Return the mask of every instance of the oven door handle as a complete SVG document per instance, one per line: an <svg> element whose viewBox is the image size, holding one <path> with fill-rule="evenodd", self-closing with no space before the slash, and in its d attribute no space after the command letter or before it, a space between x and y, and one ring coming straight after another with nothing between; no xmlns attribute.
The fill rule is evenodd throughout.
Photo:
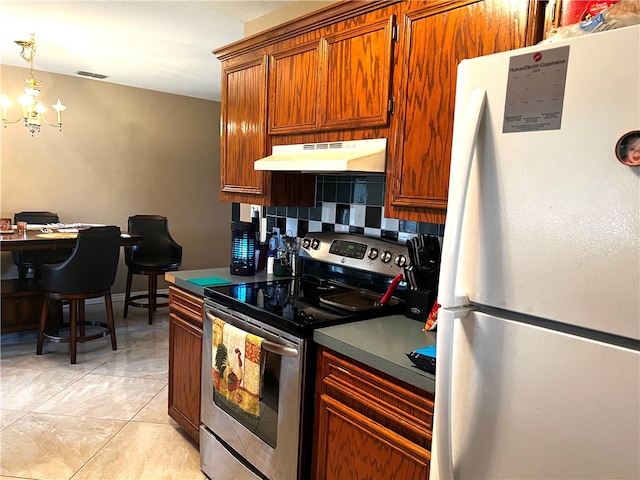
<svg viewBox="0 0 640 480"><path fill-rule="evenodd" d="M262 349L274 354L282 356L291 357L297 357L299 353L297 349L279 344L264 340L263 339L262 345Z"/></svg>
<svg viewBox="0 0 640 480"><path fill-rule="evenodd" d="M287 357L297 357L299 353L297 349L291 347L268 341L267 339L262 341L261 348L268 352ZM216 315L209 310L205 311L207 317L213 322Z"/></svg>

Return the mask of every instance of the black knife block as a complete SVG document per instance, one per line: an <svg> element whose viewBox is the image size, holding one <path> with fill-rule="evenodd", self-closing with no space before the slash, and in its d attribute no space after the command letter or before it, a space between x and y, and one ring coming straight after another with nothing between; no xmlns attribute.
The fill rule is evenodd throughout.
<svg viewBox="0 0 640 480"><path fill-rule="evenodd" d="M409 318L426 322L427 319L435 301L435 291L429 290L419 291L413 290L409 290L405 300L404 315Z"/></svg>

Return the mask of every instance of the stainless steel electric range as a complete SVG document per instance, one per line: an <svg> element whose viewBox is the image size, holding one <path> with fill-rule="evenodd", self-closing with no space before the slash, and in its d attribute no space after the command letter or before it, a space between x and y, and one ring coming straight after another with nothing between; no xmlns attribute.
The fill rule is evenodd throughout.
<svg viewBox="0 0 640 480"><path fill-rule="evenodd" d="M403 312L406 282L396 283L409 263L406 245L371 237L350 234L328 233L310 233L301 240L299 277L206 288L204 330L200 445L202 470L211 479L243 478L298 479L309 478L315 370L315 350L312 338L316 328ZM214 386L217 369L227 366L214 350L213 324L217 319L261 338L259 414L250 415L220 397ZM397 285L396 290L386 303L381 304L384 294Z"/></svg>

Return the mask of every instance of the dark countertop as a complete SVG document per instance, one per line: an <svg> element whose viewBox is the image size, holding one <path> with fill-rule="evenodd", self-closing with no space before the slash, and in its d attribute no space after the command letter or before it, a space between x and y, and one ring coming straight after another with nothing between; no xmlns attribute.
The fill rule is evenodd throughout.
<svg viewBox="0 0 640 480"><path fill-rule="evenodd" d="M415 367L406 354L416 349L428 346L436 343L436 332L423 332L424 323L406 317L401 314L317 329L314 333L314 341L319 344L430 393L435 393L435 376Z"/></svg>
<svg viewBox="0 0 640 480"><path fill-rule="evenodd" d="M318 329L314 333L314 341L319 344L430 393L435 392L435 376L415 367L405 354L418 348L425 347L436 343L436 332L422 332L424 323L398 314L384 317ZM187 281L196 278L217 277L227 279L235 284L281 278L261 272L254 276L243 276L231 275L227 266L218 268L169 272L165 274L165 280L198 296L204 296L204 287Z"/></svg>
<svg viewBox="0 0 640 480"><path fill-rule="evenodd" d="M229 267L220 267L216 268L195 270L190 270L167 272L165 275L165 280L192 293L200 296L204 296L204 286L200 286L190 282L189 279L216 277L224 279L236 284L261 281L282 278L272 275L268 275L262 271L253 276L247 276L231 275Z"/></svg>

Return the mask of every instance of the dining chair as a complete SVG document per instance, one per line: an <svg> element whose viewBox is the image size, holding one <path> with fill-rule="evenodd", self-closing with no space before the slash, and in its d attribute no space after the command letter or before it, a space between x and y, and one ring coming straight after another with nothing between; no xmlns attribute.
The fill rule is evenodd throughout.
<svg viewBox="0 0 640 480"><path fill-rule="evenodd" d="M116 226L91 227L79 231L75 246L70 257L60 264L46 264L41 267L40 287L45 295L40 317L37 345L37 356L42 354L44 341L70 343L70 364L76 364L77 344L110 335L113 351L117 348L111 292L111 288L114 283L120 254L120 229ZM108 323L93 321L85 321L84 300L104 296ZM47 325L50 304L52 300L61 302L66 301L70 306L69 322L51 326ZM68 328L69 336L60 335L64 331ZM100 328L86 331L88 326Z"/></svg>
<svg viewBox="0 0 640 480"><path fill-rule="evenodd" d="M26 279L31 272L34 279L40 278L40 268L43 263L56 263L64 260L70 255L71 250L65 249L63 250L39 250L17 251L12 252L13 262L17 266L19 279ZM24 221L28 224L40 224L44 225L52 223L59 223L59 216L55 213L44 211L23 211L14 215L14 225L19 221Z"/></svg>
<svg viewBox="0 0 640 480"><path fill-rule="evenodd" d="M169 231L167 218L159 215L135 215L128 218L128 233L141 235L143 239L140 244L124 248L125 262L128 268L123 318L127 318L129 306L148 309L148 323L152 325L154 313L158 307L168 307L168 302L157 303L159 298L168 298L167 294L157 292L157 278L166 272L178 270L181 265L182 255L182 247L172 237ZM130 295L133 275L144 275L148 277L148 285L146 294Z"/></svg>

